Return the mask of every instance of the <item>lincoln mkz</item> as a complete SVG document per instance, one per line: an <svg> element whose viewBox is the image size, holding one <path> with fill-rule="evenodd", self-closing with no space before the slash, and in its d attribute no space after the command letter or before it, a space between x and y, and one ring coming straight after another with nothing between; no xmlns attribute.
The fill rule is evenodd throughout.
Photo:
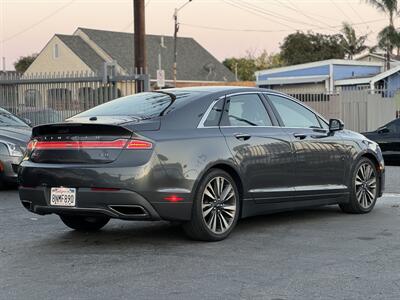
<svg viewBox="0 0 400 300"><path fill-rule="evenodd" d="M384 184L384 163L379 146L362 135L345 129L341 120L333 119L328 122L320 115L290 96L266 89L230 87L204 87L198 88L170 89L143 93L120 98L83 112L59 124L43 125L34 128L25 158L19 168L20 198L24 207L35 214L57 214L68 227L85 231L101 229L111 218L127 220L166 220L181 222L185 231L193 239L209 241L221 240L227 237L241 218L294 209L338 204L345 213L366 214L374 208L377 198L382 195Z"/></svg>

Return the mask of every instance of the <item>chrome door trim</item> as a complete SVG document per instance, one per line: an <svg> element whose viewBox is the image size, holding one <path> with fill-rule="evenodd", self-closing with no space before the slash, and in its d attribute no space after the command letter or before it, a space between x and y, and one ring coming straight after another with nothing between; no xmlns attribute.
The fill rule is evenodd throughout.
<svg viewBox="0 0 400 300"><path fill-rule="evenodd" d="M299 186L283 188L276 188L258 189L254 189L247 191L250 193L270 193L289 192L298 192L311 191L330 190L328 191L337 190L347 190L348 188L347 186L343 185L338 185L328 184L326 185L317 185Z"/></svg>

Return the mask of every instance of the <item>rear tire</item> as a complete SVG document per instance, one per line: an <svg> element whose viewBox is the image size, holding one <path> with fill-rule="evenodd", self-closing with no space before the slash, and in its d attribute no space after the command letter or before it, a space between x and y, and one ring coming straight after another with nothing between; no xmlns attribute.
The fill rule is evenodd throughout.
<svg viewBox="0 0 400 300"><path fill-rule="evenodd" d="M206 241L219 241L225 239L231 232L236 225L239 216L240 202L238 190L234 180L229 174L224 171L217 169L211 169L204 177L201 181L194 200L191 220L183 225L184 230L189 237L195 240Z"/></svg>
<svg viewBox="0 0 400 300"><path fill-rule="evenodd" d="M355 214L364 214L368 213L372 211L376 203L378 197L378 193L380 186L377 169L375 165L370 159L366 158L362 158L357 164L354 170L352 178L351 190L350 199L348 203L341 204L339 205L343 212Z"/></svg>
<svg viewBox="0 0 400 300"><path fill-rule="evenodd" d="M71 228L78 231L95 231L99 230L103 227L109 222L110 218L106 217L96 217L67 215L61 215L59 216L63 223L70 228Z"/></svg>

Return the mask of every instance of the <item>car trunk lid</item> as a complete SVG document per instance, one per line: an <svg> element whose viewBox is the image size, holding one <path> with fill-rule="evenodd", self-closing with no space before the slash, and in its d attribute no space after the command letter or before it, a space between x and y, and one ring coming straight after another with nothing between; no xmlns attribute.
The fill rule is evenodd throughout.
<svg viewBox="0 0 400 300"><path fill-rule="evenodd" d="M32 139L28 147L30 160L37 163L84 164L96 164L109 163L115 161L124 149L150 150L153 144L134 133L133 129L124 126L111 124L85 123L62 123L58 124L43 125L34 128L32 134Z"/></svg>

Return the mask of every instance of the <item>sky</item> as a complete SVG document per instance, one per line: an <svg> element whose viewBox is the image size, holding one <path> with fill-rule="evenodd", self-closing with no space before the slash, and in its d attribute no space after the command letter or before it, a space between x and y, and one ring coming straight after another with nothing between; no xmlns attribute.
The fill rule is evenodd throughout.
<svg viewBox="0 0 400 300"><path fill-rule="evenodd" d="M247 52L256 53L266 50L271 53L277 52L285 36L298 30L319 32L330 34L339 32L343 20L353 24L358 34L369 34L368 45L376 44L376 34L388 23L386 15L367 4L365 0L193 0L179 12L180 31L178 36L193 37L210 52L221 61L226 58L246 55ZM54 34L71 34L79 27L129 32L133 31L133 16L132 0L0 0L0 57L6 57L6 69L13 69L13 63L21 56L39 52ZM188 0L146 0L146 33L171 36L173 32L173 21L172 16L175 8L184 4Z"/></svg>

